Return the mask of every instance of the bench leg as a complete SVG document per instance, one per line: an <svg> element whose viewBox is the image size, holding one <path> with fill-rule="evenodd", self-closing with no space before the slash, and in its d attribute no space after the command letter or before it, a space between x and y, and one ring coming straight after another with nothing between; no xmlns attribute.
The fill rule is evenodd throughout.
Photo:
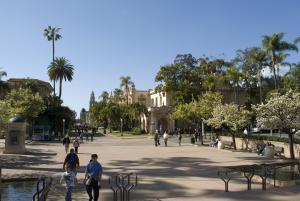
<svg viewBox="0 0 300 201"><path fill-rule="evenodd" d="M225 192L228 192L228 186L229 182L231 179L231 178L228 174L228 172L224 172L222 173L218 172L218 175L223 182L224 182L225 186Z"/></svg>
<svg viewBox="0 0 300 201"><path fill-rule="evenodd" d="M262 180L262 190L264 190L265 192L266 188L266 181L267 177L265 176L260 175L260 176Z"/></svg>
<svg viewBox="0 0 300 201"><path fill-rule="evenodd" d="M253 172L249 173L251 172L244 172L244 176L247 180L247 189L248 191L251 190L251 182L254 175L254 173Z"/></svg>

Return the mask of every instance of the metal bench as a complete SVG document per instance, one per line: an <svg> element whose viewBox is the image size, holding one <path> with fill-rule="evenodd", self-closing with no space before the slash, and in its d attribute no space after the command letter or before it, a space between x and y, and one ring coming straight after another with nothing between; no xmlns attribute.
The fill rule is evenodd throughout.
<svg viewBox="0 0 300 201"><path fill-rule="evenodd" d="M298 167L298 171L300 174L300 162L296 160L291 160L293 161L281 162L277 163L261 164L246 165L234 166L227 166L222 168L218 170L217 174L225 184L225 192L229 192L229 182L234 178L235 174L242 173L247 182L247 190L251 190L251 185L253 176L255 175L259 176L262 180L262 190L266 190L266 184L267 178L273 178L274 182L274 187L276 187L276 173L278 169L290 166L294 166L297 165Z"/></svg>

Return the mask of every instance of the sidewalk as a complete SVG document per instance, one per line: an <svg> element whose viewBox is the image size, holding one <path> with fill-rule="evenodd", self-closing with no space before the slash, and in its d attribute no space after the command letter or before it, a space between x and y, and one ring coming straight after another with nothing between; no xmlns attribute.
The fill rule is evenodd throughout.
<svg viewBox="0 0 300 201"><path fill-rule="evenodd" d="M91 153L97 153L104 170L102 185L103 189L102 194L105 201L112 201L112 192L109 188L108 183L108 178L119 172L135 172L138 176L138 184L137 188L133 190L131 196L133 200L161 200L165 201L228 200L236 201L239 200L279 200L286 201L295 200L299 200L300 196L299 186L288 188L275 188L268 186L266 191L261 191L261 183L254 183L250 192L246 191L246 183L240 180L234 180L230 182L229 193L224 193L224 182L219 179L217 175L218 168L222 166L260 163L269 161L252 153L221 151L214 148L204 146L202 147L191 146L187 141L179 147L175 138L171 140L168 147L160 146L155 148L153 139L144 138L130 139L115 138L108 136L96 137L94 142L86 142L79 147L79 155L81 167L78 173L79 186L78 184L73 195L73 200L78 201L87 200L87 196L83 182L85 166L89 163ZM49 194L49 200L54 201L64 200L65 187L57 183L60 177L63 172L62 165L65 155L64 148L61 143L35 142L26 146L30 153L23 155L4 155L0 153L0 163L5 165L6 169L4 169L2 173L4 177L22 177L26 175L44 174L55 178L54 185Z"/></svg>

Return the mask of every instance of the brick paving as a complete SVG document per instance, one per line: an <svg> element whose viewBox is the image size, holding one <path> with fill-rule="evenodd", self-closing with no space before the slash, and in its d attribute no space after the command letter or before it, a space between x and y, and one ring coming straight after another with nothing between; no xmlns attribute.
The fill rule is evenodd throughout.
<svg viewBox="0 0 300 201"><path fill-rule="evenodd" d="M111 192L108 186L108 177L120 172L135 172L139 178L138 188L131 193L134 200L145 200L182 201L211 200L284 200L299 200L300 196L299 186L286 188L273 188L269 185L266 192L261 191L261 185L258 183L254 183L250 192L246 192L246 184L238 180L231 182L229 187L231 192L227 193L224 192L224 184L217 176L216 172L219 166L260 163L266 160L262 157L258 157L255 153L235 152L224 150L219 150L209 147L201 147L189 146L187 138L183 146L179 147L175 138L170 140L169 147L154 147L152 139L142 137L121 139L109 136L104 137L97 137L94 142L88 142L81 145L79 149L79 154L81 166L78 176L79 183L77 186L73 195L73 200L87 200L87 198L84 187L82 183L84 175L84 169L90 158L90 153L97 153L104 168L102 197L102 201L112 201ZM26 146L30 153L23 155L6 155L0 154L0 158L1 166L5 167L2 172L4 178L19 177L42 174L54 177L54 184L49 197L50 201L64 200L64 187L58 184L58 180L62 172L62 163L65 156L64 147L59 143L36 142Z"/></svg>

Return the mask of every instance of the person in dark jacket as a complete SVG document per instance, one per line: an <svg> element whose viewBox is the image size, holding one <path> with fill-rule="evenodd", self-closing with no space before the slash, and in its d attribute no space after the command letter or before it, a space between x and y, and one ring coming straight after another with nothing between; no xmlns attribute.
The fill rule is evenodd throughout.
<svg viewBox="0 0 300 201"><path fill-rule="evenodd" d="M77 174L77 169L78 169L80 164L79 162L79 158L75 152L73 148L71 148L70 151L70 153L66 155L63 166L64 171L66 167L70 166L71 170L72 171L76 174L75 175Z"/></svg>
<svg viewBox="0 0 300 201"><path fill-rule="evenodd" d="M68 135L64 137L63 142L64 147L65 145L65 149L66 155L69 151L69 149L70 139Z"/></svg>

